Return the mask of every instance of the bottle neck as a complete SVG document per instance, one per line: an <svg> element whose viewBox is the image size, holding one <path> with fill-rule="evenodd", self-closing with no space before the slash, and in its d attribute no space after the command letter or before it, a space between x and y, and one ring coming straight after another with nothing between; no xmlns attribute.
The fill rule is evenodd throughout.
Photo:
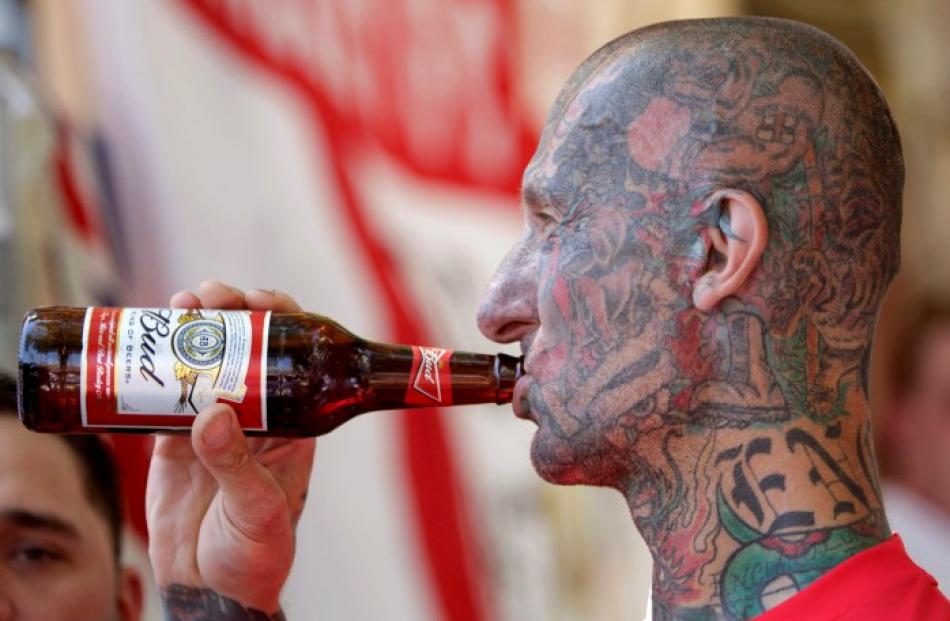
<svg viewBox="0 0 950 621"><path fill-rule="evenodd" d="M374 409L396 409L418 407L437 407L481 403L506 403L511 402L514 384L521 375L521 359L502 354L496 356L424 347L410 347L366 342L361 359L366 380L367 400L372 401Z"/></svg>

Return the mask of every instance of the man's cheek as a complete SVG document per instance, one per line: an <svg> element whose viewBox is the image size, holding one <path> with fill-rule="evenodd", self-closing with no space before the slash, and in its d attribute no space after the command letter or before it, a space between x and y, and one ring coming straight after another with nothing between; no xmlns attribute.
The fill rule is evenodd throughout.
<svg viewBox="0 0 950 621"><path fill-rule="evenodd" d="M543 281L546 285L543 290L540 311L542 324L546 321L551 325L562 326L568 322L572 314L573 306L570 285L565 277L558 275L552 275Z"/></svg>
<svg viewBox="0 0 950 621"><path fill-rule="evenodd" d="M571 344L578 341L575 332L578 323L570 321L570 299L566 285L555 284L553 293L541 299L539 306L539 329L527 354L527 369L537 379L543 382L555 379L563 374L570 352Z"/></svg>
<svg viewBox="0 0 950 621"><path fill-rule="evenodd" d="M567 362L568 346L566 342L547 345L543 340L540 334L533 347L534 351L531 356L529 370L536 381L543 384L563 378Z"/></svg>

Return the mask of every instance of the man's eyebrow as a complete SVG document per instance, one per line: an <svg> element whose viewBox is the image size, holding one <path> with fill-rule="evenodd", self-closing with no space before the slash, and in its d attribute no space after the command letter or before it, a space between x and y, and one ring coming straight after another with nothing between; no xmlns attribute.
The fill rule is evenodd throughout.
<svg viewBox="0 0 950 621"><path fill-rule="evenodd" d="M78 529L71 523L57 516L45 513L40 513L19 509L0 510L0 525L5 524L28 529L50 531L76 539L81 538Z"/></svg>
<svg viewBox="0 0 950 621"><path fill-rule="evenodd" d="M539 197L537 191L534 186L525 184L522 187L520 192L522 201L527 204L537 204Z"/></svg>

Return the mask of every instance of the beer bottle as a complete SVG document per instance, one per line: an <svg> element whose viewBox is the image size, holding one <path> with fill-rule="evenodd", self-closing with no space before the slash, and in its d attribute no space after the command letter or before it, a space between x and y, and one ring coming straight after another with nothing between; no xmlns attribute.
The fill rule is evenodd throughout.
<svg viewBox="0 0 950 621"><path fill-rule="evenodd" d="M436 348L381 344L359 338L328 318L309 313L203 309L45 307L28 312L19 338L18 405L21 421L32 430L48 432L149 432L189 428L198 411L219 400L233 406L248 435L309 436L325 434L360 413L375 410L511 402L514 384L521 375L521 358L468 353Z"/></svg>

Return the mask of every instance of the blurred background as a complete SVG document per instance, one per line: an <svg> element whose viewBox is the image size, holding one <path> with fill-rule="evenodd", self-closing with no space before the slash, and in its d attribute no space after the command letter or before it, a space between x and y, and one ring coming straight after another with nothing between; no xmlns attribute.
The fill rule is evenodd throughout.
<svg viewBox="0 0 950 621"><path fill-rule="evenodd" d="M950 313L908 336L920 308L938 307L950 294L950 213L943 199L950 186L950 38L950 4L940 0L661 0L630 2L615 0L132 0L0 1L0 369L14 370L18 322L27 308L44 304L164 306L171 293L209 279L290 292L309 310L331 316L362 336L381 341L431 344L476 351L497 350L475 330L474 310L495 266L521 232L517 187L549 106L573 68L600 45L628 30L661 20L751 13L800 19L826 30L854 50L885 90L902 135L907 166L902 272L883 313L874 366L874 398L880 447L896 500L911 521L922 520L934 560L918 559L930 572L947 571L950 462L902 466L905 449L940 456L950 452ZM605 490L551 487L533 474L528 449L534 426L493 405L430 415L376 414L359 418L320 442L308 508L301 524L298 556L284 599L289 619L428 621L606 621L642 617L652 566L620 496ZM117 439L129 501L133 561L142 563L145 537L142 503L149 440ZM153 589L148 621L160 619Z"/></svg>

